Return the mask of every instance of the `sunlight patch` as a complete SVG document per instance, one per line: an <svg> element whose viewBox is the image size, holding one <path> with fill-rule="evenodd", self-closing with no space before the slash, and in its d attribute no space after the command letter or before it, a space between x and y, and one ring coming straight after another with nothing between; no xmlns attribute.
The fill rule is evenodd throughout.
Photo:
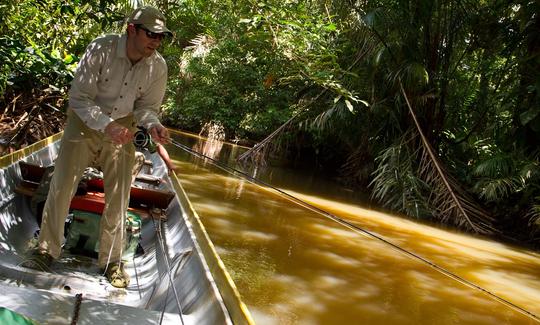
<svg viewBox="0 0 540 325"><path fill-rule="evenodd" d="M258 231L242 231L240 236L244 239L258 241L269 241L278 239L278 236L277 236L273 234L265 233Z"/></svg>
<svg viewBox="0 0 540 325"><path fill-rule="evenodd" d="M484 285L489 285L492 292L540 316L540 285L538 281L538 278L527 274L507 274L504 270L498 271L491 269L485 269L485 270L474 272L474 275L479 279L478 281Z"/></svg>

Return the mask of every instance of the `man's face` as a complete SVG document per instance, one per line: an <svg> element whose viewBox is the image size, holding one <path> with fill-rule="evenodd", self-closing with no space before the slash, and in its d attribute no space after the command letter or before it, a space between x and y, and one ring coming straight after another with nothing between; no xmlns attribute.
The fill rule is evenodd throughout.
<svg viewBox="0 0 540 325"><path fill-rule="evenodd" d="M163 34L150 32L143 27L139 26L135 28L135 49L144 57L148 57L153 54L156 49L160 46L161 42L165 35Z"/></svg>

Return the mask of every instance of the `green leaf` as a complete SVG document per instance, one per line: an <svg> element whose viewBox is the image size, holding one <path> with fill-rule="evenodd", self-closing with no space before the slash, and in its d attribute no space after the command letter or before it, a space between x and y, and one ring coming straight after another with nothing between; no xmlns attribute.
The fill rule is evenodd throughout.
<svg viewBox="0 0 540 325"><path fill-rule="evenodd" d="M357 101L363 104L367 107L369 107L370 106L368 102L364 100L359 100Z"/></svg>
<svg viewBox="0 0 540 325"><path fill-rule="evenodd" d="M345 100L345 103L347 107L351 113L354 113L354 108L352 104L351 104L349 100Z"/></svg>
<svg viewBox="0 0 540 325"><path fill-rule="evenodd" d="M336 31L337 29L336 25L332 23L327 25L326 24L325 29L328 31Z"/></svg>
<svg viewBox="0 0 540 325"><path fill-rule="evenodd" d="M66 64L69 64L73 62L75 58L74 57L73 55L69 54L67 54L64 58L63 62Z"/></svg>

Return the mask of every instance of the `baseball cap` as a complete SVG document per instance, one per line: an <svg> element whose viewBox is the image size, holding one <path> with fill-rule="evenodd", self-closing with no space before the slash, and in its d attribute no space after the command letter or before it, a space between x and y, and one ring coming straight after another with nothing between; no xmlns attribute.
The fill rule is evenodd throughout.
<svg viewBox="0 0 540 325"><path fill-rule="evenodd" d="M167 33L172 35L172 32L165 26L166 20L164 15L157 8L149 6L144 6L134 10L132 14L128 17L127 23L129 23L137 25L141 25L148 30L155 33Z"/></svg>

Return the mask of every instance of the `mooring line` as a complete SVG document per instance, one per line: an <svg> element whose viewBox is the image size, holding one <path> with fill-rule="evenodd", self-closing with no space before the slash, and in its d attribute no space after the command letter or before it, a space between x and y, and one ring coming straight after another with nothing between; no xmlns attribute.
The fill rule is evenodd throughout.
<svg viewBox="0 0 540 325"><path fill-rule="evenodd" d="M80 312L80 308L82 301L82 293L78 293L75 297L75 301L73 315L72 320L70 324L73 325L77 325L79 318Z"/></svg>
<svg viewBox="0 0 540 325"><path fill-rule="evenodd" d="M247 173L226 165L213 158L209 157L194 150L183 144L171 139L172 144L181 149L200 158L207 159L215 166L231 174L242 177L253 184L269 188L279 193L291 201L304 207L312 211L320 214L356 232L376 239L403 253L412 258L417 259L443 274L471 288L477 289L505 305L540 322L540 317L524 308L519 306L504 298L434 263L425 258L414 253L380 236L324 210L313 205L286 192L277 188L266 182L251 176Z"/></svg>

